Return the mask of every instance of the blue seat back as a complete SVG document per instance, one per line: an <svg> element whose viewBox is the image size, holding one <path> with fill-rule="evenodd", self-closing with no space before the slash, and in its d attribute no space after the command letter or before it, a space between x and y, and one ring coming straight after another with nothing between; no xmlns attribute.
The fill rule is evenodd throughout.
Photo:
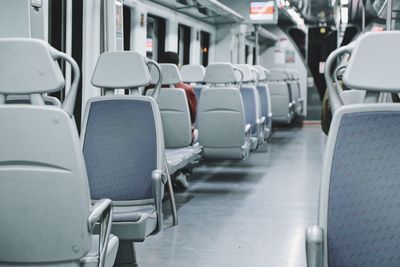
<svg viewBox="0 0 400 267"><path fill-rule="evenodd" d="M257 114L256 97L254 93L253 87L250 87L242 86L240 90L243 100L244 107L245 111L246 124L250 124L252 127L252 133L255 133L257 130Z"/></svg>
<svg viewBox="0 0 400 267"><path fill-rule="evenodd" d="M84 135L83 151L87 168L92 199L100 199L105 197L120 201L148 199L152 198L151 177L152 171L157 169L157 154L158 146L154 109L155 104L153 99L149 97L138 98L125 96L114 96L109 98L101 97L91 99L88 104L87 120Z"/></svg>
<svg viewBox="0 0 400 267"><path fill-rule="evenodd" d="M269 91L268 84L261 84L257 87L259 94L260 98L261 110L261 115L266 118L266 124L268 124L270 120L269 113L270 108L269 105L270 100L269 98L270 96Z"/></svg>
<svg viewBox="0 0 400 267"><path fill-rule="evenodd" d="M329 266L400 266L399 248L400 244L400 166L399 162L400 148L400 111L380 111L362 112L358 111L343 115L340 123L334 148L330 179L328 208L327 229L328 260Z"/></svg>

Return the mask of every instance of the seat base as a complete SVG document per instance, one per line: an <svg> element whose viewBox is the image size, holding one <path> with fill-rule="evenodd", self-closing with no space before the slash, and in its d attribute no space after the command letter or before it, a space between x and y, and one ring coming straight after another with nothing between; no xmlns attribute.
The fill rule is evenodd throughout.
<svg viewBox="0 0 400 267"><path fill-rule="evenodd" d="M136 257L136 253L134 243L130 241L121 241L120 244L114 266L117 267L137 267L138 265Z"/></svg>
<svg viewBox="0 0 400 267"><path fill-rule="evenodd" d="M98 265L98 260L99 240L99 236L95 234L92 238L90 251L88 253L85 258L84 257L81 261L81 265L79 266L86 267L97 267ZM105 261L105 267L112 267L114 264L116 257L119 245L118 239L116 236L112 235L111 234L108 244L106 256Z"/></svg>
<svg viewBox="0 0 400 267"><path fill-rule="evenodd" d="M245 142L247 143L240 148L214 148L204 147L203 150L203 157L206 159L243 159L247 157L249 153L250 143Z"/></svg>

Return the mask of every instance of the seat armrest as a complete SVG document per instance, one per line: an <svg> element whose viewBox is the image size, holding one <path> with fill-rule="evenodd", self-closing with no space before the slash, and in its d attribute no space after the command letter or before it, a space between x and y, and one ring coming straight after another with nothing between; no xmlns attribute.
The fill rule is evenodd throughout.
<svg viewBox="0 0 400 267"><path fill-rule="evenodd" d="M245 136L246 142L250 143L251 138L251 134L252 126L250 124L246 124L245 129Z"/></svg>
<svg viewBox="0 0 400 267"><path fill-rule="evenodd" d="M262 116L264 117L261 117L260 122L261 120L261 124L265 126L266 124L266 117Z"/></svg>
<svg viewBox="0 0 400 267"><path fill-rule="evenodd" d="M165 185L167 181L167 177L165 172L162 170L154 170L152 173L151 177L152 181L152 189L155 205L157 216L157 229L152 233L155 234L161 231L163 226L163 221L162 202L164 189L164 185Z"/></svg>
<svg viewBox="0 0 400 267"><path fill-rule="evenodd" d="M307 228L306 233L306 248L307 266L310 267L321 267L323 266L324 250L324 235L323 228L317 225L312 225Z"/></svg>
<svg viewBox="0 0 400 267"><path fill-rule="evenodd" d="M111 233L112 221L112 201L109 199L102 199L97 201L92 210L88 218L88 229L91 234L95 226L98 221L100 224L99 241L99 249L98 253L99 257L98 264L99 267L103 267L105 263L105 258L106 256L109 239Z"/></svg>

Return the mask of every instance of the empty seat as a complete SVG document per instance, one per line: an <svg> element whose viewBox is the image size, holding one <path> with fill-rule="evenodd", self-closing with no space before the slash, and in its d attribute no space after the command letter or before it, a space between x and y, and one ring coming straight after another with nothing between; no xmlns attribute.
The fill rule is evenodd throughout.
<svg viewBox="0 0 400 267"><path fill-rule="evenodd" d="M294 113L294 104L292 101L291 91L288 87L287 80L287 75L285 70L277 69L272 69L271 72L270 87L271 99L272 111L273 117L272 115L272 120L277 123L283 123L288 124L292 121Z"/></svg>
<svg viewBox="0 0 400 267"><path fill-rule="evenodd" d="M259 94L257 88L258 84L259 74L257 70L253 69L250 65L243 64L239 64L235 66L240 69L243 75L243 83L240 89L242 95L245 111L246 123L252 125L251 140L251 150L256 150L261 146L264 141L265 127L266 118L261 115L261 103ZM254 76L254 72L256 72Z"/></svg>
<svg viewBox="0 0 400 267"><path fill-rule="evenodd" d="M298 94L298 99L297 97L298 105L298 115L302 115L303 114L304 106L304 98L302 94L301 86L300 81L300 76L298 71L297 70L293 70L294 79L295 83L296 88L297 86Z"/></svg>
<svg viewBox="0 0 400 267"><path fill-rule="evenodd" d="M76 126L72 118L80 75L77 63L69 56L56 50L43 41L32 39L0 39L0 115L0 122L2 126L0 142L0 186L1 190L0 223L1 248L0 253L0 266L113 266L118 246L118 238L110 234L111 228L112 202L108 199L99 200L97 204L91 207L86 169ZM74 78L71 88L61 108L57 106L46 105L42 94L60 91L64 86L64 79L57 63L56 59L62 59L71 64ZM9 103L5 101L8 95L18 95L17 99L29 98L31 104ZM100 223L101 231L98 237L92 233L96 223Z"/></svg>
<svg viewBox="0 0 400 267"><path fill-rule="evenodd" d="M259 93L261 106L261 115L266 118L265 125L265 132L264 136L266 140L269 140L271 136L272 132L272 119L271 100L271 96L269 87L270 71L260 65L253 66L258 70L259 74L259 82L257 88Z"/></svg>
<svg viewBox="0 0 400 267"><path fill-rule="evenodd" d="M249 153L250 145L251 125L245 123L245 114L242 96L239 90L241 83L236 87L231 83L236 83L237 81L233 65L229 63L215 63L209 65L206 69L205 82L211 84L210 88L203 89L200 98L198 119L199 141L203 148L203 157L207 159L244 159Z"/></svg>
<svg viewBox="0 0 400 267"><path fill-rule="evenodd" d="M163 75L162 80L162 85L168 87L161 90L159 97L159 106L161 114L165 140L166 156L170 173L172 174L197 162L201 154L201 147L197 144L192 144L192 128L188 103L187 97L185 91L179 88L175 88L174 85L182 82L181 75L176 65L172 64L160 64ZM152 72L154 81L157 77L156 72ZM152 90L148 90L147 94L152 93Z"/></svg>
<svg viewBox="0 0 400 267"><path fill-rule="evenodd" d="M318 224L308 228L306 234L307 262L309 267L330 266L400 266L398 251L400 244L400 198L399 194L400 182L398 175L400 168L398 162L400 130L400 105L391 103L377 103L380 93L400 93L400 76L396 74L400 68L400 54L396 52L400 43L400 32L383 32L381 33L368 33L359 37L355 44L339 48L328 57L325 69L325 75L333 111L333 118L326 146L320 193ZM351 53L350 62L344 74L343 81L347 88L367 91L365 104L357 104L343 105L331 77L331 67L343 53Z"/></svg>
<svg viewBox="0 0 400 267"><path fill-rule="evenodd" d="M294 110L295 115L301 115L302 113L302 104L301 93L299 85L298 78L296 78L296 71L292 69L291 69L286 70L286 71L288 79L287 80L288 85L291 91L292 99Z"/></svg>
<svg viewBox="0 0 400 267"><path fill-rule="evenodd" d="M156 100L150 96L113 95L90 98L87 103L83 123L81 137L93 202L106 196L114 201L113 227L112 231L121 241L116 264L136 264L133 242L140 242L162 230L163 224L162 201L164 190L164 185L168 180L165 172L164 145L160 113ZM141 55L135 52L104 52L99 58L92 79L92 85L110 91L117 89L132 89L148 85L151 79L150 73L145 60Z"/></svg>

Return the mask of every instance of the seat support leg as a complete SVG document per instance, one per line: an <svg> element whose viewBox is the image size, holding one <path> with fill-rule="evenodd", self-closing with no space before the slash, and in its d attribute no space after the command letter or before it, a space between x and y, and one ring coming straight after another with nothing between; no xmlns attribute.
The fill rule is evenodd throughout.
<svg viewBox="0 0 400 267"><path fill-rule="evenodd" d="M114 266L117 267L138 267L138 264L136 259L136 255L134 243L131 241L120 240L117 254Z"/></svg>
<svg viewBox="0 0 400 267"><path fill-rule="evenodd" d="M178 224L178 218L177 213L175 200L173 188L170 174L168 168L168 167L166 167L167 183L170 200L171 207L173 220L173 226L179 225ZM167 164L165 165L167 166Z"/></svg>

